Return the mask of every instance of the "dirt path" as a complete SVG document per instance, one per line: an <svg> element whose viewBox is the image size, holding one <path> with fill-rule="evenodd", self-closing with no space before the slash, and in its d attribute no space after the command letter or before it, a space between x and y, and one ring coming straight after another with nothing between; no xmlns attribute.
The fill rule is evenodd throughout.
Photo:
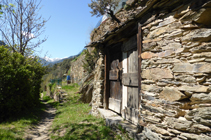
<svg viewBox="0 0 211 140"><path fill-rule="evenodd" d="M48 140L50 139L49 135L51 126L52 123L56 113L56 109L50 106L50 105L44 102L44 104L46 104L46 108L47 107L44 114L43 114L40 122L35 126L29 129L28 131L25 139L28 140Z"/></svg>

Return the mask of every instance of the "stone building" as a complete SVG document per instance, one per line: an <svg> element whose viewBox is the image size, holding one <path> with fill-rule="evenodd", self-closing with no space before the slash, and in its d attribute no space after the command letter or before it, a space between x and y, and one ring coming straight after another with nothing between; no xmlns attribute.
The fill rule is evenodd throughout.
<svg viewBox="0 0 211 140"><path fill-rule="evenodd" d="M94 85L94 90L92 100L92 113L97 115L97 108L111 109L133 124L144 127L147 131L143 132L146 139L171 139L175 140L184 139L211 140L211 0L128 0L125 7L116 13L116 17L122 22L120 24L113 22L109 19L105 21L96 29L92 32L91 37L92 42L88 47L96 47L101 49L101 56L96 67L97 68Z"/></svg>

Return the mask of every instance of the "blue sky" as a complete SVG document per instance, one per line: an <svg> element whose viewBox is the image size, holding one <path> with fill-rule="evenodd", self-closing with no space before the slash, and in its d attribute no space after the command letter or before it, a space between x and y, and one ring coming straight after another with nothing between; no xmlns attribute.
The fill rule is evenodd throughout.
<svg viewBox="0 0 211 140"><path fill-rule="evenodd" d="M40 9L40 13L43 17L43 18L47 19L51 17L49 21L46 24L46 29L44 33L39 38L48 37L47 41L42 44L41 44L40 48L37 49L37 53L40 57L44 57L46 55L47 57L54 58L62 58L67 57L78 54L84 47L85 45L89 43L89 35L96 25L100 19L95 17L96 16L92 17L90 13L91 9L87 6L89 2L90 4L91 0L42 0L41 6L42 5L43 6L41 10Z"/></svg>

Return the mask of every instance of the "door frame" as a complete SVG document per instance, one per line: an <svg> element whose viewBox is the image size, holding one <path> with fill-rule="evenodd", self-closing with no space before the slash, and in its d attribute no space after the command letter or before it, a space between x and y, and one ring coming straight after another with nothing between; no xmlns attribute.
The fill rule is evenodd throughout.
<svg viewBox="0 0 211 140"><path fill-rule="evenodd" d="M104 85L104 90L103 99L104 109L108 109L109 104L110 90L109 76L110 64L110 53L108 48L106 47L105 47L104 64L105 64L104 77L105 80ZM138 59L138 92L139 96L138 101L138 107L140 107L142 98L141 87L141 62L142 60L141 56L142 50L142 39L143 41L142 32L142 27L140 23L138 23L137 39L137 43ZM122 94L122 103L123 101L123 97L124 97ZM139 118L138 123L140 119L140 117L137 117ZM123 95L123 90L122 93Z"/></svg>

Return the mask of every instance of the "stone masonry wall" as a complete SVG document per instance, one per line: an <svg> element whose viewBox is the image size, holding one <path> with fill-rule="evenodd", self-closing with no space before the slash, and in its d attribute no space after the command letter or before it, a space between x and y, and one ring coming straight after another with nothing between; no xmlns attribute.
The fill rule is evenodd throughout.
<svg viewBox="0 0 211 140"><path fill-rule="evenodd" d="M159 18L142 27L143 33L143 46L141 55L142 59L141 65L142 69L141 76L142 76L141 91L142 95L141 106L141 112L142 118L146 126L146 129L151 129L145 135L149 138L153 135L155 139L170 139L177 140L181 139L185 140L189 139L206 140L211 139L211 27L211 5L209 1L208 3L195 10L190 8L192 4L183 5L177 8L170 13L167 13Z"/></svg>
<svg viewBox="0 0 211 140"><path fill-rule="evenodd" d="M155 139L190 140L211 140L211 15L211 0L146 0L131 0L137 6L128 10L123 9L116 14L117 18L122 22L118 24L109 19L102 23L98 29L94 30L91 35L91 46L115 42L116 43L124 40L119 33L127 26L137 23L141 23L143 36L142 60L141 64L142 72L140 73L142 78L141 87L140 124L145 127L142 133L147 139L153 140ZM103 80L96 81L93 94L94 98L92 100L93 110L102 106L102 92Z"/></svg>
<svg viewBox="0 0 211 140"><path fill-rule="evenodd" d="M85 55L80 55L77 59L77 60L71 63L70 73L71 79L71 83L78 83L78 84L82 83L81 80L85 77L84 74L85 74L84 72L83 65L83 61L85 57Z"/></svg>
<svg viewBox="0 0 211 140"><path fill-rule="evenodd" d="M99 54L100 57L97 62L95 68L94 83L93 81L94 88L92 94L92 115L97 116L99 112L98 112L97 108L102 108L103 106L103 99L104 83L104 57L101 53L100 51Z"/></svg>

